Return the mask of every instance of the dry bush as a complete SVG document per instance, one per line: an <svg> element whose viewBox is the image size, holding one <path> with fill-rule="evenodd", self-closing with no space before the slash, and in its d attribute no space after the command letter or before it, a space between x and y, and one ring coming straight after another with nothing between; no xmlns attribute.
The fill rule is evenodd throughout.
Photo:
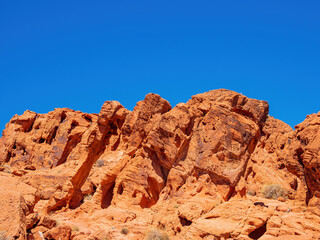
<svg viewBox="0 0 320 240"><path fill-rule="evenodd" d="M74 225L73 227L72 225L72 231L76 231L76 232L80 230L79 227Z"/></svg>
<svg viewBox="0 0 320 240"><path fill-rule="evenodd" d="M105 165L105 164L104 160L100 159L98 159L95 164L96 167L101 167Z"/></svg>
<svg viewBox="0 0 320 240"><path fill-rule="evenodd" d="M284 189L283 189L281 185L277 184L273 184L271 185L265 185L262 190L262 193L265 198L273 199L277 199L279 197L287 198L288 194L288 192Z"/></svg>
<svg viewBox="0 0 320 240"><path fill-rule="evenodd" d="M148 240L169 240L168 234L163 231L159 229L153 229L149 231L146 238Z"/></svg>
<svg viewBox="0 0 320 240"><path fill-rule="evenodd" d="M91 200L93 195L91 194L85 194L84 197L85 202L86 201L90 201Z"/></svg>

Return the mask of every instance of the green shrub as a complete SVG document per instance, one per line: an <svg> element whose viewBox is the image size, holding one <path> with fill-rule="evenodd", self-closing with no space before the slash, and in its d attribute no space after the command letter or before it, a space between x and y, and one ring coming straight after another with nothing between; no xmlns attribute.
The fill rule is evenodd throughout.
<svg viewBox="0 0 320 240"><path fill-rule="evenodd" d="M167 234L168 233L166 233L159 229L153 229L148 232L147 237L146 239L149 240L169 240L169 238Z"/></svg>
<svg viewBox="0 0 320 240"><path fill-rule="evenodd" d="M121 230L121 233L125 235L127 235L129 233L129 229L127 227L123 227Z"/></svg>
<svg viewBox="0 0 320 240"><path fill-rule="evenodd" d="M288 192L284 189L283 189L281 185L275 184L271 185L265 185L262 190L262 193L265 198L273 199L277 199L279 197L287 198Z"/></svg>

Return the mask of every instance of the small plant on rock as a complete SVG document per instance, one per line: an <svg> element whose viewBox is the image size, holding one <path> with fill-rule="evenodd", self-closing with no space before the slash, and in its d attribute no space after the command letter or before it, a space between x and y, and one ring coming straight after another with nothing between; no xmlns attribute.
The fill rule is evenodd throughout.
<svg viewBox="0 0 320 240"><path fill-rule="evenodd" d="M72 229L72 231L77 231L75 232L79 231L79 227L77 226L73 226Z"/></svg>
<svg viewBox="0 0 320 240"><path fill-rule="evenodd" d="M169 240L168 234L163 231L159 229L151 229L148 233L146 239L149 240Z"/></svg>
<svg viewBox="0 0 320 240"><path fill-rule="evenodd" d="M127 227L123 227L121 230L121 233L125 235L127 235L129 233L129 229Z"/></svg>
<svg viewBox="0 0 320 240"><path fill-rule="evenodd" d="M85 194L84 197L85 202L86 201L90 201L92 199L92 195L90 194Z"/></svg>
<svg viewBox="0 0 320 240"><path fill-rule="evenodd" d="M280 197L287 198L288 194L288 192L284 189L283 189L281 185L277 184L273 184L271 185L265 185L262 190L262 193L265 198L276 199L278 199Z"/></svg>
<svg viewBox="0 0 320 240"><path fill-rule="evenodd" d="M101 167L105 165L105 164L104 160L100 159L98 159L95 164L96 167Z"/></svg>
<svg viewBox="0 0 320 240"><path fill-rule="evenodd" d="M256 192L252 190L248 190L247 193L247 195L254 196L256 195Z"/></svg>

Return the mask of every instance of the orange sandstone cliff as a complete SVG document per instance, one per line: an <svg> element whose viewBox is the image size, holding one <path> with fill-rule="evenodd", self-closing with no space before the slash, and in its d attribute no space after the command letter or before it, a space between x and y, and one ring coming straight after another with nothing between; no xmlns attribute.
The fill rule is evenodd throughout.
<svg viewBox="0 0 320 240"><path fill-rule="evenodd" d="M220 89L193 96L187 103L181 103L172 108L168 102L155 94L148 94L143 101L138 102L133 111L128 111L117 101L105 101L99 114L89 114L64 108L44 114L27 111L21 116L15 115L5 127L0 142L0 239L59 239L63 240L98 239L148 239L211 239L320 239L320 113L310 115L293 130L287 124L268 115L268 103L246 97L236 92Z"/></svg>

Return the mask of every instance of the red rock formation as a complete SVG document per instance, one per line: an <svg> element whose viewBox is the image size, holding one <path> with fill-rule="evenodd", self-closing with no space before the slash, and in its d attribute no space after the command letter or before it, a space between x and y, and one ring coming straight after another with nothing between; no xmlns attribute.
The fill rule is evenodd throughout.
<svg viewBox="0 0 320 240"><path fill-rule="evenodd" d="M6 200L0 203L9 210L0 213L0 232L21 239L42 239L42 236L53 239L139 239L156 234L168 235L172 239L283 239L288 235L294 234L302 237L296 239L317 239L320 235L318 231L320 224L320 183L319 164L320 142L319 137L320 113L311 115L294 130L283 122L268 116L268 104L264 101L250 99L236 92L221 89L194 96L186 103L181 103L171 109L170 103L155 94L148 94L131 112L115 101L108 101L104 103L99 114L88 114L68 109L57 109L47 114L39 114L29 111L20 116L14 116L7 125L0 140L0 187L1 193ZM16 218L7 218L14 213ZM10 201L15 203L14 207L10 205Z"/></svg>

